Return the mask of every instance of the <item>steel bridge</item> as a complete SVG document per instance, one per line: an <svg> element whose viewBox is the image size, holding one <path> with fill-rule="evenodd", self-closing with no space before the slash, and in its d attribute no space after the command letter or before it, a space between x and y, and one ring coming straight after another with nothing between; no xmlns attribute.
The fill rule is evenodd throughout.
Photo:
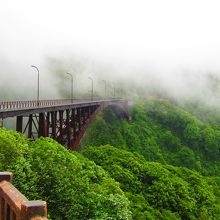
<svg viewBox="0 0 220 220"><path fill-rule="evenodd" d="M34 139L40 137L50 137L56 140L63 145L67 146L70 149L75 149L78 145L82 137L90 123L94 119L98 112L102 111L104 108L109 107L119 116L124 118L129 119L128 112L128 100L118 99L99 100L91 101L87 100L65 99L58 99L56 100L25 101L20 101L0 102L0 119L4 119L12 117L16 117L16 131L26 134L30 139Z"/></svg>

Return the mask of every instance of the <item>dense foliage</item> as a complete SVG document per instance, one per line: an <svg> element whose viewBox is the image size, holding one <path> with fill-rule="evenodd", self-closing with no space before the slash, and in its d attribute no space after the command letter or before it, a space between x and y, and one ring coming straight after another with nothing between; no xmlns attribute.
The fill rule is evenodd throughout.
<svg viewBox="0 0 220 220"><path fill-rule="evenodd" d="M131 201L131 207L133 215L133 219L197 219L214 219L219 217L217 202L212 187L209 182L195 171L191 171L185 168L179 168L165 165L155 162L148 162L140 155L106 145L107 146L93 147L86 147L88 148L82 151L85 156L94 161L98 165L102 166L115 180L119 182L121 187Z"/></svg>
<svg viewBox="0 0 220 220"><path fill-rule="evenodd" d="M48 138L40 138L32 143L20 134L0 128L0 170L14 172L14 185L30 199L42 199L48 202L50 218L59 220L92 219L150 219L172 220L181 219L198 219L202 220L215 219L220 219L220 163L219 159L220 153L220 131L210 123L207 124L205 120L201 120L166 100L150 100L140 101L130 108L131 122L119 118L109 109L98 115L96 119L91 125L81 143L82 150L78 152L70 152L55 141Z"/></svg>
<svg viewBox="0 0 220 220"><path fill-rule="evenodd" d="M219 200L219 193L220 183L219 179L220 171L220 163L219 159L220 153L220 131L210 123L206 123L205 120L201 121L197 118L183 109L178 107L167 100L162 100L148 99L150 100L140 101L129 110L132 117L132 122L130 123L125 120L117 118L115 114L108 109L99 115L96 120L91 126L86 136L82 142L82 146L99 146L111 143L111 145L124 150L141 154L147 161L155 161L170 167L168 170L175 174L183 172L185 177L191 176L188 172L192 172L196 171L205 176L200 176L200 180L192 179L192 184L202 183L200 189L206 190L207 182L213 186L213 195ZM192 208L190 212L193 216L183 216L179 213L182 219L191 218L208 219L208 217L203 213L201 218L192 212ZM178 177L190 184L191 180L183 178L180 174ZM182 172L185 168L192 169L190 170ZM206 181L206 186L200 181ZM202 200L208 200L205 195ZM218 217L211 217L211 219L220 218L217 214ZM199 174L193 173L198 178ZM90 159L96 161L92 156ZM171 166L170 165L178 166L179 168ZM162 186L167 184L157 184ZM102 168L106 169L105 164ZM218 213L216 208L214 212ZM167 177L171 181L171 177ZM215 204L210 201L210 204ZM198 194L202 192L200 190ZM199 206L197 203L195 206ZM167 209L170 211L170 207Z"/></svg>
<svg viewBox="0 0 220 220"><path fill-rule="evenodd" d="M33 143L29 142L26 138L21 135L14 132L0 129L0 166L2 171L12 171L14 174L14 183L16 187L30 199L42 199L48 201L49 212L52 219L61 220L70 219L68 220L81 219L131 219L131 213L128 208L129 202L123 192L120 188L118 183L108 176L104 170L78 153L71 153L56 142L48 138L40 139Z"/></svg>
<svg viewBox="0 0 220 220"><path fill-rule="evenodd" d="M171 164L177 166L182 166L196 170L206 175L220 175L220 163L219 159L220 155L220 130L202 122L192 115L182 109L175 106L167 100L160 100L150 99L146 101L141 101L131 109L132 122L130 123L124 120L119 120L109 109L99 115L96 121L92 124L88 133L83 141L83 145L88 145L97 146L107 144L134 152L137 152L144 156L146 160Z"/></svg>

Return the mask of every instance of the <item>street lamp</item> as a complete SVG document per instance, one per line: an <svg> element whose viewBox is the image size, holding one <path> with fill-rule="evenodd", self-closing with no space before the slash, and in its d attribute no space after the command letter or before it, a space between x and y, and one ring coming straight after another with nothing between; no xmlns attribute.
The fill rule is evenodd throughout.
<svg viewBox="0 0 220 220"><path fill-rule="evenodd" d="M91 97L91 101L93 101L93 78L89 76L88 79L90 79L92 83Z"/></svg>
<svg viewBox="0 0 220 220"><path fill-rule="evenodd" d="M34 68L37 70L38 74L38 78L37 91L37 106L39 106L39 82L40 84L39 79L39 70L36 66L32 65L30 66Z"/></svg>
<svg viewBox="0 0 220 220"><path fill-rule="evenodd" d="M103 80L101 81L105 83L105 97L106 99L107 86L106 80Z"/></svg>
<svg viewBox="0 0 220 220"><path fill-rule="evenodd" d="M73 75L69 73L65 73L71 77L71 100L73 103Z"/></svg>

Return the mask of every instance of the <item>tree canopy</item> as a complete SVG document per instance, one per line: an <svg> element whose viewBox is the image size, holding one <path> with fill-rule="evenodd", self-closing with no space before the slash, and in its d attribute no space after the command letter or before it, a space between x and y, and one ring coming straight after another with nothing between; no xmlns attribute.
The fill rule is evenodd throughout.
<svg viewBox="0 0 220 220"><path fill-rule="evenodd" d="M21 134L4 129L0 129L0 170L5 171L10 171L14 173L14 183L17 188L30 199L38 199L47 200L50 219L62 220L87 219L105 219L126 220L133 219L137 220L148 219L162 220L193 219L207 220L212 219L220 219L220 163L219 159L220 149L220 131L217 127L200 120L195 116L167 100L149 99L139 101L129 109L132 118L131 122L118 118L109 108L98 115L96 119L89 128L81 142L80 150L76 152L70 151L50 138L40 138L35 141L31 141Z"/></svg>

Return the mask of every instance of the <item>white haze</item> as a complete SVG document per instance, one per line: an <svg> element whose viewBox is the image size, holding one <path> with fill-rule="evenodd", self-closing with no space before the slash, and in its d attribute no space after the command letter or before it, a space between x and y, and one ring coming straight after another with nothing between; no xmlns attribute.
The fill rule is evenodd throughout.
<svg viewBox="0 0 220 220"><path fill-rule="evenodd" d="M0 84L2 100L25 99L31 99L36 98L36 89L37 75L36 70L30 67L33 63L40 69L41 87L41 98L58 98L63 96L68 86L68 76L64 73L71 72L78 77L78 90L83 89L87 94L89 85L88 74L94 78L96 89L99 85L99 92L103 89L102 78L118 87L122 85L132 93L139 89L140 94L144 89L162 93L168 96L176 96L184 98L190 98L199 97L214 103L220 98L212 89L209 79L210 73L216 79L220 78L220 30L219 26L220 16L219 10L220 6L219 1L205 0L153 0L126 0L94 0L82 1L68 0L23 0L17 1L9 0L5 1L1 0L0 13Z"/></svg>

